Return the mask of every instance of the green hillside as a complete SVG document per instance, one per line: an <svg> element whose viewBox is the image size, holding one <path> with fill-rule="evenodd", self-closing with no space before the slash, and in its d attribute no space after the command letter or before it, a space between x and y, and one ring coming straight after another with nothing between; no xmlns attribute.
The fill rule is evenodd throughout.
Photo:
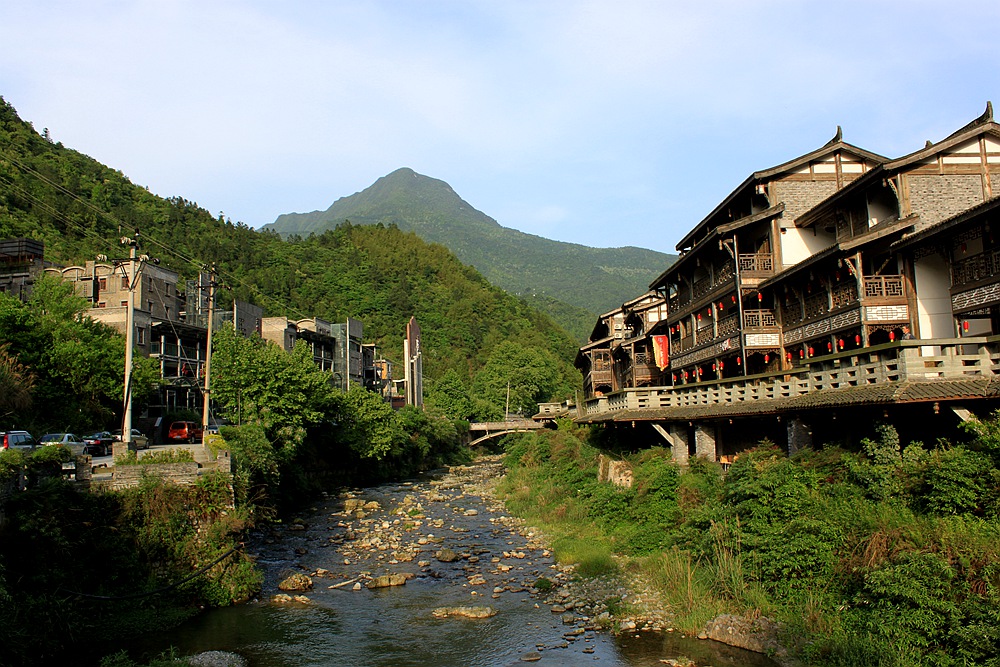
<svg viewBox="0 0 1000 667"><path fill-rule="evenodd" d="M287 237L295 235L304 237L333 227L347 220L356 225L393 224L406 231L415 231L423 240L444 244L462 261L476 267L488 280L512 293L537 299L533 302L582 341L590 333L595 317L646 291L648 284L674 260L674 256L635 247L597 248L551 240L504 227L463 200L447 183L403 168L379 179L366 190L338 200L328 210L302 214L293 213L279 216L275 222L264 227Z"/></svg>
<svg viewBox="0 0 1000 667"><path fill-rule="evenodd" d="M244 224L212 216L208 211L180 197L163 199L130 182L124 175L80 153L43 138L0 97L0 238L25 236L44 241L47 261L76 265L103 253L114 258L125 255L118 238L140 228L144 251L184 277L193 277L206 263L215 262L232 292L225 293L262 305L267 316L284 315L294 319L316 316L337 322L351 316L364 321L366 341L378 343L382 354L397 362L401 356L401 341L407 320L415 314L423 331L425 374L432 390L435 380L451 370L468 385L501 343L513 342L558 361L561 379L555 392L560 396L572 391L580 378L571 365L576 343L544 313L487 282L476 270L461 263L450 251L390 225L363 227L347 225L307 238L285 242L276 233L255 231Z"/></svg>

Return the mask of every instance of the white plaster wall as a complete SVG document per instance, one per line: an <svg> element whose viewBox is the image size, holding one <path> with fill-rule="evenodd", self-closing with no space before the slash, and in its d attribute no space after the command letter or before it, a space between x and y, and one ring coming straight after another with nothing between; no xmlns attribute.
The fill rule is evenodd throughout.
<svg viewBox="0 0 1000 667"><path fill-rule="evenodd" d="M919 259L914 262L914 275L917 298L917 310L920 338L950 338L956 335L951 308L950 290L950 276L948 266L944 258L936 253Z"/></svg>
<svg viewBox="0 0 1000 667"><path fill-rule="evenodd" d="M813 229L803 229L792 227L782 230L779 236L781 248L783 267L788 267L798 263L808 258L831 245L835 239L821 232L815 234Z"/></svg>

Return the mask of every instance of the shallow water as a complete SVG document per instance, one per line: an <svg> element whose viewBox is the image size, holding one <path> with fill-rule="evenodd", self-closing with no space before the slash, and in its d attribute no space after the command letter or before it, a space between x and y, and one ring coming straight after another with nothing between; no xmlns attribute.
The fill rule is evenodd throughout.
<svg viewBox="0 0 1000 667"><path fill-rule="evenodd" d="M637 632L617 637L595 629L579 609L569 624L529 587L540 575L558 581L552 557L500 520L503 511L490 507L457 478L440 476L411 483L383 485L357 492L356 497L381 504L360 520L343 512L342 500L331 498L317 504L304 518L307 530L281 530L263 537L258 546L258 560L267 574L260 602L210 611L171 631L135 643L129 652L135 657L149 657L173 645L182 656L209 650L231 651L245 657L251 667L426 667L487 667L522 664L521 658L532 651L540 655L539 665L562 666L592 664L619 667L659 667L664 659L685 656L714 667L768 667L775 664L759 655L711 642L682 637L679 633ZM292 571L315 573L319 567L330 573L315 579L306 604L272 604L280 578ZM329 587L355 578L366 572L375 575L404 571L416 575L404 585L373 590ZM440 606L493 606L497 615L486 619L435 618L431 612ZM451 564L437 561L433 555L444 546L468 556ZM376 533L384 538L385 550L358 548L358 540ZM419 515L418 525L406 530L410 517L396 512L401 506ZM471 583L476 575L484 577L485 584ZM353 539L345 539L348 530L358 530Z"/></svg>

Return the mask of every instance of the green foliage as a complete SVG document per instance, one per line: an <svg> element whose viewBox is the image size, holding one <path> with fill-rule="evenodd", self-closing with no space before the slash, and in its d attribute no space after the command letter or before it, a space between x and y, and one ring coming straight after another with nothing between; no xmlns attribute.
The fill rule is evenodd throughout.
<svg viewBox="0 0 1000 667"><path fill-rule="evenodd" d="M115 457L114 462L116 466L154 465L161 464L170 464L188 462L194 462L194 458L193 454L190 450L181 448L149 452L140 457L136 451L129 451L122 455Z"/></svg>
<svg viewBox="0 0 1000 667"><path fill-rule="evenodd" d="M586 445L587 436L569 429L526 436L508 444L506 462L510 470L501 487L512 509L572 546L580 542L600 545L622 556L641 555L625 562L658 588L677 613L676 627L699 632L707 620L721 613L772 616L783 623L787 645L807 664L850 667L999 666L1000 636L1000 523L996 514L998 418L970 426L976 438L967 444L939 443L932 451L915 442L903 447L891 426L881 426L859 453L832 448L803 452L790 459L768 444L742 453L724 476L716 463L693 458L682 472L669 463L667 453L653 450L631 458L635 483L631 491L596 482L596 452ZM656 545L634 533L648 523L656 523L660 539Z"/></svg>
<svg viewBox="0 0 1000 667"><path fill-rule="evenodd" d="M504 342L496 347L485 365L476 375L471 391L489 406L487 413L476 415L482 420L503 421L505 408L511 412L528 416L537 413L537 403L553 396L567 393L571 386L566 378L562 377L559 362L552 354L542 350L523 347L513 342Z"/></svg>

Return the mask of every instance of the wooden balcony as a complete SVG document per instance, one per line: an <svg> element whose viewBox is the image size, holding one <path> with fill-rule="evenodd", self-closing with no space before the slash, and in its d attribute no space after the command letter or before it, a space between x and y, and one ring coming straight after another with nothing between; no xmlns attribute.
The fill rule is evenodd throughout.
<svg viewBox="0 0 1000 667"><path fill-rule="evenodd" d="M871 300L905 301L905 291L903 277L899 275L887 275L883 276L870 276L864 278L864 297L866 301Z"/></svg>
<svg viewBox="0 0 1000 667"><path fill-rule="evenodd" d="M741 276L746 277L768 277L774 274L774 263L772 254L768 253L754 253L750 254L739 254L738 259Z"/></svg>
<svg viewBox="0 0 1000 667"><path fill-rule="evenodd" d="M931 387L930 382L946 381L950 397L957 395L955 382L973 380L987 381L996 377L1000 362L1000 336L954 339L931 339L902 341L814 358L794 370L678 386L630 388L584 403L585 420L603 417L619 411L629 410L630 419L635 419L635 410L659 410L652 418L670 420L670 408L694 408L706 418L726 414L751 414L760 409L773 410L762 402L793 399L817 392L851 389L855 391L906 382L918 387ZM852 404L858 401L858 393L831 393L825 402L834 408L837 403L837 396L842 396ZM686 410L677 414L679 419L687 420L697 416ZM935 392L921 388L920 393L934 400ZM886 394L882 391L876 401L884 403ZM810 406L817 407L821 402L815 401Z"/></svg>
<svg viewBox="0 0 1000 667"><path fill-rule="evenodd" d="M992 278L996 278L1000 273L1000 251L994 251L973 256L955 263L952 267L952 288L959 287Z"/></svg>
<svg viewBox="0 0 1000 667"><path fill-rule="evenodd" d="M777 322L773 310L767 309L756 309L752 310L745 310L743 318L743 329L777 329Z"/></svg>

